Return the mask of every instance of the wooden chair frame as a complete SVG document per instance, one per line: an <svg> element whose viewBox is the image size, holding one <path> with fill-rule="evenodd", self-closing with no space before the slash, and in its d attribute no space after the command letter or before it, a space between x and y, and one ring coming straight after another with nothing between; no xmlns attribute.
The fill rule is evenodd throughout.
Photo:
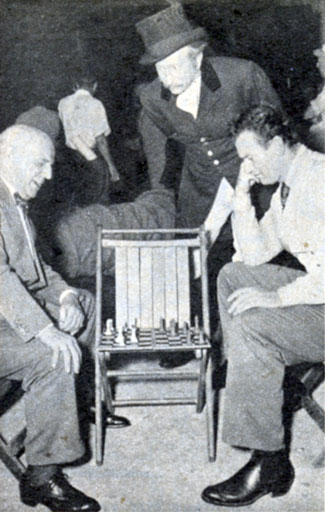
<svg viewBox="0 0 325 512"><path fill-rule="evenodd" d="M212 360L210 356L210 328L207 261L208 251L208 241L204 228L190 229L125 230L105 230L98 225L97 242L96 289L96 338L95 361L96 417L96 462L99 466L103 461L103 401L109 411L113 412L115 406L168 405L176 405L195 404L197 412L201 412L206 401L208 449L209 460L213 461L216 457L216 430L214 412L214 392L212 382ZM130 344L130 336L126 334L126 346L117 345L115 334L109 335L103 334L102 304L102 293L103 251L105 247L110 249L123 248L151 249L160 248L185 248L189 262L190 252L193 248L200 253L202 308L202 326L190 326L187 331L186 342L183 338L183 334L179 334L178 341L172 344L174 339L168 330L167 341L163 340L156 325L149 329L139 327L139 344ZM113 377L115 380L126 378L130 380L142 379L159 380L178 380L183 379L196 380L198 384L196 396L186 398L182 397L157 399L144 398L125 400L114 400L110 381ZM176 352L180 351L194 351L199 361L199 368L197 372L184 369L168 370L139 371L110 370L108 363L112 353L133 353ZM139 240L139 236L147 234L157 235L163 239L155 240ZM134 240L120 239L126 236L133 236ZM155 277L151 277L153 283Z"/></svg>
<svg viewBox="0 0 325 512"><path fill-rule="evenodd" d="M26 428L24 428L9 442L0 431L0 459L18 481L19 481L26 470L26 467L21 460L20 457L24 450L24 442L26 435ZM13 383L6 379L0 379L0 399L3 400L10 391ZM2 406L1 409L1 415L7 408L8 410L14 401L15 396L7 401L9 402L2 412ZM16 396L17 393L13 392Z"/></svg>

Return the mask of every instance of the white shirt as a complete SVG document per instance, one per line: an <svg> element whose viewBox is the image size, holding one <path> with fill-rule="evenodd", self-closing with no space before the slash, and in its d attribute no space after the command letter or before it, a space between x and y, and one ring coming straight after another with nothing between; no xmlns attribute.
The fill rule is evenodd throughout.
<svg viewBox="0 0 325 512"><path fill-rule="evenodd" d="M298 304L323 304L325 300L325 206L324 198L325 182L325 155L312 151L301 145L288 172L285 183L291 188L284 210L281 206L280 186L273 196L270 207L262 219L258 222L248 194L243 201L239 198L235 198L233 203L234 209L232 220L236 252L233 261L241 261L249 265L259 265L269 261L284 249L296 257L305 268L306 274L291 283L279 288L278 292L283 307Z"/></svg>
<svg viewBox="0 0 325 512"><path fill-rule="evenodd" d="M95 98L86 90L82 89L78 89L75 93L66 97L61 99L58 105L58 112L64 128L66 143L68 147L79 150L78 143L78 138L82 140L83 144L89 148L94 148L96 144L96 137L103 135L107 136L112 132L108 123L106 112L102 102Z"/></svg>
<svg viewBox="0 0 325 512"><path fill-rule="evenodd" d="M176 102L176 106L180 109L193 115L194 119L197 118L199 106L201 89L201 72L194 80L188 88L182 93L177 96Z"/></svg>

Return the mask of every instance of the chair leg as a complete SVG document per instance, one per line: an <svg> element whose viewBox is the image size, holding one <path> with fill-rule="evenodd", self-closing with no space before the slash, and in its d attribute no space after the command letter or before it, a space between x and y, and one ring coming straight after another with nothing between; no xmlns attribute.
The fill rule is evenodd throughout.
<svg viewBox="0 0 325 512"><path fill-rule="evenodd" d="M207 425L208 447L208 453L209 461L212 462L216 460L216 452L217 430L217 423L215 419L215 406L214 408L215 394L213 388L213 372L212 359L213 358L209 357L208 362L206 378L206 403Z"/></svg>
<svg viewBox="0 0 325 512"><path fill-rule="evenodd" d="M201 350L202 353L200 363L199 377L198 381L197 398L196 412L201 413L204 407L205 398L206 392L206 380L207 358L207 350L205 349L206 350Z"/></svg>
<svg viewBox="0 0 325 512"><path fill-rule="evenodd" d="M3 438L4 437L0 436L0 459L10 471L17 480L20 480L26 469L24 465L17 456L12 454L10 447Z"/></svg>
<svg viewBox="0 0 325 512"><path fill-rule="evenodd" d="M100 355L96 352L95 377L95 445L96 465L102 465L103 461L103 422L102 399L102 375L100 361Z"/></svg>
<svg viewBox="0 0 325 512"><path fill-rule="evenodd" d="M101 372L102 385L104 401L107 409L109 413L114 414L113 398L111 385L109 380L107 377L107 373L106 360L104 356L100 362Z"/></svg>
<svg viewBox="0 0 325 512"><path fill-rule="evenodd" d="M310 395L306 395L306 396L302 398L302 406L306 411L308 414L323 432L325 433L325 414L323 409Z"/></svg>

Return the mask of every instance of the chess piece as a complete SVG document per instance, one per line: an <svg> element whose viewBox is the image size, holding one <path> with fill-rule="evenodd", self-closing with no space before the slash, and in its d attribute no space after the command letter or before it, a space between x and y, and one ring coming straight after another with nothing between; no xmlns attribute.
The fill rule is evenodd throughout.
<svg viewBox="0 0 325 512"><path fill-rule="evenodd" d="M114 333L113 320L111 319L107 319L106 324L106 328L104 332L104 335L109 336L113 335Z"/></svg>
<svg viewBox="0 0 325 512"><path fill-rule="evenodd" d="M173 337L177 336L176 335L176 324L175 319L172 319L170 322L170 335Z"/></svg>
<svg viewBox="0 0 325 512"><path fill-rule="evenodd" d="M137 329L137 323L136 318L133 326L132 324L131 330L131 334L130 343L133 344L138 344Z"/></svg>
<svg viewBox="0 0 325 512"><path fill-rule="evenodd" d="M117 335L115 339L115 344L117 345L124 346L125 344L125 338L123 330L123 328L121 328L117 331Z"/></svg>
<svg viewBox="0 0 325 512"><path fill-rule="evenodd" d="M165 333L166 329L165 328L165 322L164 318L160 318L159 328L159 332L161 333Z"/></svg>

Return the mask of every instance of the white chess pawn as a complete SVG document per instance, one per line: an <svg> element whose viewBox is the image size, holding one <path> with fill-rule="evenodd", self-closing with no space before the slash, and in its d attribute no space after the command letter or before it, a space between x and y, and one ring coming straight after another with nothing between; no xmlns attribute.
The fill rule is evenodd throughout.
<svg viewBox="0 0 325 512"><path fill-rule="evenodd" d="M123 330L124 329L120 328L117 333L117 335L115 339L115 344L123 346L125 345L125 339L124 335Z"/></svg>
<svg viewBox="0 0 325 512"><path fill-rule="evenodd" d="M112 319L107 319L106 324L106 328L104 334L108 336L109 336L114 334L113 321Z"/></svg>

